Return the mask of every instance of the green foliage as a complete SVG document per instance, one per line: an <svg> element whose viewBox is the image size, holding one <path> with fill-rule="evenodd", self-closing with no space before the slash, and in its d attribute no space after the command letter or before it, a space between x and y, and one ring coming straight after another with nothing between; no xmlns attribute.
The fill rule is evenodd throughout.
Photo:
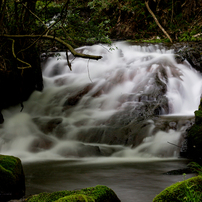
<svg viewBox="0 0 202 202"><path fill-rule="evenodd" d="M52 23L58 20L60 20L56 25L49 30L49 34L61 38L75 47L87 44L102 43L111 43L110 39L117 39L121 38L135 40L148 40L154 36L158 36L164 41L166 38L146 8L144 1L140 0L135 1L127 0L123 1L113 0L91 0L87 1L81 0L70 0L68 5L65 4L66 0L55 1L41 0L36 1L35 8L33 12L36 16L29 13L21 3L15 4L15 0L8 0L6 4L6 8L0 28L0 33L23 33L40 34ZM201 26L199 22L198 15L192 15L196 10L196 6L198 6L197 11L199 14L201 10L200 3L195 0L189 4L186 2L182 7L182 1L172 1L166 0L164 1L149 1L150 6L160 23L171 36L172 40L183 41L195 41L202 40L201 30ZM26 6L31 5L31 1L29 2L25 2ZM3 10L3 5L0 5L0 11ZM155 40L151 42L161 42L161 40ZM188 6L190 5L192 9L191 11ZM63 12L61 17L62 10Z"/></svg>
<svg viewBox="0 0 202 202"><path fill-rule="evenodd" d="M202 176L202 166L195 162L190 162L188 165L188 166L192 171L197 173L198 175Z"/></svg>
<svg viewBox="0 0 202 202"><path fill-rule="evenodd" d="M187 202L200 202L202 197L201 198L202 193L199 192L194 190L194 186L198 186L195 184L191 184L193 185L188 184L188 183L185 179L185 192L184 201ZM188 167L194 172L198 173L199 176L202 176L202 168L199 164L195 162L192 162L188 164ZM184 176L186 177L185 173Z"/></svg>
<svg viewBox="0 0 202 202"><path fill-rule="evenodd" d="M202 193L199 192L201 191L195 190L195 186L196 188L197 184L193 184L187 183L189 182L185 180L186 176L186 174L184 174L184 184L185 184L183 196L183 201L188 202L200 202L202 198ZM194 161L193 165L196 166L196 164ZM199 166L198 164L197 168ZM190 165L191 167L191 164Z"/></svg>
<svg viewBox="0 0 202 202"><path fill-rule="evenodd" d="M186 180L186 174L183 174L183 178L184 178L182 182L178 182L170 186L164 190L154 198L153 202L171 202L169 201L176 202L198 202L202 201L202 168L199 164L195 162L192 162L188 164L188 167L194 172L198 173L200 175Z"/></svg>

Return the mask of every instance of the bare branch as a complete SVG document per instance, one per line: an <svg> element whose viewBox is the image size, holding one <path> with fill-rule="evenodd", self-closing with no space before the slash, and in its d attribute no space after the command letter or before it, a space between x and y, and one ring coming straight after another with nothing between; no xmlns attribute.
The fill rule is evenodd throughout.
<svg viewBox="0 0 202 202"><path fill-rule="evenodd" d="M72 71L71 64L69 61L68 52L68 50L66 50L66 54L67 62L68 65L70 70Z"/></svg>
<svg viewBox="0 0 202 202"><path fill-rule="evenodd" d="M102 58L102 56L100 56L84 54L76 52L74 48L69 44L57 37L52 36L48 35L1 35L0 37L11 38L37 38L37 42L40 39L45 39L54 40L65 46L75 57L79 57L83 58L90 59L98 60ZM30 49L30 45L28 48L24 49L21 51L19 52L22 52L28 49L29 47Z"/></svg>
<svg viewBox="0 0 202 202"><path fill-rule="evenodd" d="M152 11L149 6L148 1L145 1L145 4L149 12L152 16L159 27L168 38L172 44L172 39L171 38L167 32L165 30L160 24L154 13Z"/></svg>

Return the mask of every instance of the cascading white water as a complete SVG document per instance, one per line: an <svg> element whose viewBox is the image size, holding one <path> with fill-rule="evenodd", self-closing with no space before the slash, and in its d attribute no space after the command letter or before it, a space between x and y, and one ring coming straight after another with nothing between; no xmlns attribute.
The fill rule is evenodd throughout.
<svg viewBox="0 0 202 202"><path fill-rule="evenodd" d="M18 156L23 160L46 159L53 159L83 157L83 153L88 145L91 152L104 151L109 147L113 152L110 153L111 158L116 158L145 159L165 156L171 157L176 153L167 142L178 143L180 136L180 130L159 131L152 136L154 125L153 121L147 120L150 122L149 132L140 145L135 148L125 147L121 145L106 145L104 140L89 143L86 136L84 142L80 140L84 132L93 127L101 127L111 120L111 116L121 111L126 112L130 115L132 110L127 112L127 108L134 109L141 106L145 103L159 103L161 99L160 95L168 98L169 114L184 115L193 115L193 113L198 107L202 90L201 75L197 72L186 62L179 64L175 61L172 50L167 50L154 45L142 47L123 43L116 43L113 50L109 50L109 47L101 45L96 45L89 47L83 47L76 50L88 54L94 54L104 56L100 61L87 60L80 58L73 59L72 55L69 56L72 61L72 71L70 71L66 60L65 53L61 53L58 57L49 58L43 65L44 88L43 92L34 92L31 96L29 100L24 103L25 109L20 114L18 106L2 111L6 121L0 129L0 149L1 153ZM166 114L166 107L162 106L159 111L161 115ZM159 87L159 82L163 87Z"/></svg>

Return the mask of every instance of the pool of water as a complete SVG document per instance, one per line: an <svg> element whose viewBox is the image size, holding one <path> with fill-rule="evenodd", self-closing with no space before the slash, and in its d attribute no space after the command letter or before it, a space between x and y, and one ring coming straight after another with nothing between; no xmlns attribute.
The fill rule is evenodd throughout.
<svg viewBox="0 0 202 202"><path fill-rule="evenodd" d="M187 160L179 159L173 160L147 162L102 162L98 163L97 161L68 161L52 161L25 163L23 165L26 178L26 196L43 192L50 192L62 190L75 190L98 185L105 185L114 190L117 195L122 202L151 202L155 196L168 186L178 181L182 181L185 177L182 175L166 175L165 173L172 170L184 168L188 162ZM186 178L192 177L193 175L188 174Z"/></svg>

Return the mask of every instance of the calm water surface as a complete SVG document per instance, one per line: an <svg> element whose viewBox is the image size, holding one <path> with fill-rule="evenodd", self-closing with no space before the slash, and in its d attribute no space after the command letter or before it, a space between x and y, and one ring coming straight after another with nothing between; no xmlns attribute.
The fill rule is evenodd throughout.
<svg viewBox="0 0 202 202"><path fill-rule="evenodd" d="M105 185L114 190L122 202L152 202L152 199L160 192L168 186L178 181L183 181L183 175L168 175L162 174L168 171L185 167L188 161L178 159L180 160L175 160L151 162L132 162L96 163L87 163L75 161L56 161L24 163L24 170L26 178L26 196L42 192L50 192L62 190L75 190L98 185ZM187 174L187 178L193 176Z"/></svg>

